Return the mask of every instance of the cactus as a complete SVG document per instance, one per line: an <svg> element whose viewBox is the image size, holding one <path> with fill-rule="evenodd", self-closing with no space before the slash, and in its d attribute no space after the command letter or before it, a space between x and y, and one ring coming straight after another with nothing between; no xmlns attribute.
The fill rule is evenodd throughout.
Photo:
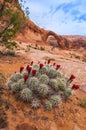
<svg viewBox="0 0 86 130"><path fill-rule="evenodd" d="M37 70L36 71L35 77L40 77L39 65L35 65L37 64L33 65L33 69Z"/></svg>
<svg viewBox="0 0 86 130"><path fill-rule="evenodd" d="M58 90L58 83L56 79L51 79L49 83L49 84L52 88L53 89L56 91Z"/></svg>
<svg viewBox="0 0 86 130"><path fill-rule="evenodd" d="M38 80L36 77L31 77L33 78L30 78L29 82L27 82L28 85L31 90L36 90L36 89L38 86L39 81Z"/></svg>
<svg viewBox="0 0 86 130"><path fill-rule="evenodd" d="M32 100L32 91L28 88L24 88L21 92L21 97L23 100L24 101L28 102Z"/></svg>
<svg viewBox="0 0 86 130"><path fill-rule="evenodd" d="M22 73L22 77L25 77L23 76L28 75L28 71L24 70Z"/></svg>
<svg viewBox="0 0 86 130"><path fill-rule="evenodd" d="M44 106L45 106L46 111L47 110L51 110L52 108L52 103L50 101L46 101Z"/></svg>
<svg viewBox="0 0 86 130"><path fill-rule="evenodd" d="M19 86L19 90L22 90L24 87L24 79L20 79L18 82Z"/></svg>
<svg viewBox="0 0 86 130"><path fill-rule="evenodd" d="M35 64L35 66L34 64L32 68L38 70L39 70L39 65Z"/></svg>
<svg viewBox="0 0 86 130"><path fill-rule="evenodd" d="M7 82L7 86L10 90L13 84L13 81L9 80L8 84Z"/></svg>
<svg viewBox="0 0 86 130"><path fill-rule="evenodd" d="M21 73L16 73L12 75L10 79L11 80L14 82L15 82L22 78L22 77Z"/></svg>
<svg viewBox="0 0 86 130"><path fill-rule="evenodd" d="M46 74L48 71L48 67L47 66L43 66L40 70L41 74Z"/></svg>
<svg viewBox="0 0 86 130"><path fill-rule="evenodd" d="M47 100L44 105L46 110L50 110L54 107L58 105L63 99L67 99L72 95L75 90L79 88L79 85L73 84L73 86L71 86L71 83L75 77L74 75L70 75L72 76L69 78L61 73L60 70L58 70L60 67L60 65L55 66L57 65L54 62L53 66L49 59L49 61L47 63L43 64L44 63L37 64L33 64L33 60L30 65L28 65L25 67L20 67L20 72L13 74L10 78L8 84L7 82L7 87L12 90L15 94L19 95L20 94L22 100L28 102L30 102L31 108L32 108L36 109L40 107L42 102L45 102L43 101ZM40 96L40 100L38 99ZM49 100L46 99L48 98Z"/></svg>
<svg viewBox="0 0 86 130"><path fill-rule="evenodd" d="M62 73L58 71L57 73L57 77L60 78L64 75Z"/></svg>
<svg viewBox="0 0 86 130"><path fill-rule="evenodd" d="M46 84L40 84L40 86L38 88L38 92L41 97L46 97L46 96L48 93L48 88Z"/></svg>
<svg viewBox="0 0 86 130"><path fill-rule="evenodd" d="M50 102L52 103L52 107L53 105L54 107L58 105L61 99L60 98L58 95L53 95L52 97L51 95Z"/></svg>
<svg viewBox="0 0 86 130"><path fill-rule="evenodd" d="M68 90L67 89L64 93L64 97L65 99L69 98L72 94L72 92Z"/></svg>
<svg viewBox="0 0 86 130"><path fill-rule="evenodd" d="M39 79L40 83L43 84L48 84L49 80L48 76L44 74L43 73Z"/></svg>
<svg viewBox="0 0 86 130"><path fill-rule="evenodd" d="M19 89L19 84L17 83L13 83L11 87L11 90L15 93L19 92L20 88Z"/></svg>
<svg viewBox="0 0 86 130"><path fill-rule="evenodd" d="M55 70L52 66L51 68L49 68L48 74L49 78L56 78L57 77L57 73L56 68Z"/></svg>
<svg viewBox="0 0 86 130"><path fill-rule="evenodd" d="M66 83L60 79L58 79L57 83L58 81L58 85L59 89L63 91L65 89L66 85Z"/></svg>
<svg viewBox="0 0 86 130"><path fill-rule="evenodd" d="M33 99L31 102L31 108L36 109L40 107L41 103L41 101L40 100L36 98L37 99Z"/></svg>

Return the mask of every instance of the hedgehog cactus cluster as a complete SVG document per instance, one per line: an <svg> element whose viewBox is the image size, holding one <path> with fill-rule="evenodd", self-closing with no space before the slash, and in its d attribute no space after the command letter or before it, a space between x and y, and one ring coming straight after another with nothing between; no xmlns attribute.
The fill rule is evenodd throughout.
<svg viewBox="0 0 86 130"><path fill-rule="evenodd" d="M52 64L50 60L49 60L43 64L44 63L41 63L35 64L33 61L30 63L31 64L24 67L21 66L19 72L13 74L10 78L7 84L8 88L14 93L19 95L22 101L29 103L30 107L35 109L39 108L42 104L46 110L50 110L58 105L62 100L67 99L73 94L74 90L79 89L79 85L74 84L72 85L71 86L73 79L74 81L75 77L73 74L69 77L66 77L61 71L60 73L60 68L61 66L55 63Z"/></svg>

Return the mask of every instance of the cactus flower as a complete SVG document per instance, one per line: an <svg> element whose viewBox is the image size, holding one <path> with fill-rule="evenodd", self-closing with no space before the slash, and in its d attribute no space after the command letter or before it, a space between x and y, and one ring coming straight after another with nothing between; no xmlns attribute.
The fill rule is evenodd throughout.
<svg viewBox="0 0 86 130"><path fill-rule="evenodd" d="M28 67L27 70L30 74L30 71L31 73L32 67Z"/></svg>
<svg viewBox="0 0 86 130"><path fill-rule="evenodd" d="M27 65L26 68L27 72L29 70L27 69L31 66Z"/></svg>
<svg viewBox="0 0 86 130"><path fill-rule="evenodd" d="M34 70L36 69L32 70L33 77L36 73L36 70Z"/></svg>
<svg viewBox="0 0 86 130"><path fill-rule="evenodd" d="M56 66L56 70L57 70L62 66L58 64L57 64Z"/></svg>
<svg viewBox="0 0 86 130"><path fill-rule="evenodd" d="M74 80L72 79L75 79L75 76L72 74L69 79L70 83Z"/></svg>
<svg viewBox="0 0 86 130"><path fill-rule="evenodd" d="M48 63L49 65L51 60L49 58Z"/></svg>
<svg viewBox="0 0 86 130"><path fill-rule="evenodd" d="M24 67L21 66L20 69L20 73L23 71Z"/></svg>
<svg viewBox="0 0 86 130"><path fill-rule="evenodd" d="M31 67L33 65L33 61L31 61Z"/></svg>
<svg viewBox="0 0 86 130"><path fill-rule="evenodd" d="M40 64L40 69L45 65L41 64Z"/></svg>
<svg viewBox="0 0 86 130"><path fill-rule="evenodd" d="M24 77L25 83L26 81L29 77L30 76L26 75Z"/></svg>
<svg viewBox="0 0 86 130"><path fill-rule="evenodd" d="M79 89L80 88L79 85L75 84L72 86L72 89Z"/></svg>

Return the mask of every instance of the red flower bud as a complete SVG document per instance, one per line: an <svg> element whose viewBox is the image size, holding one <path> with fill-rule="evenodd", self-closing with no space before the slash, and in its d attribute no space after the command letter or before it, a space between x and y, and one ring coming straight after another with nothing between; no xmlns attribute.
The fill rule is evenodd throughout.
<svg viewBox="0 0 86 130"><path fill-rule="evenodd" d="M25 83L26 81L29 77L30 76L26 75L24 77Z"/></svg>
<svg viewBox="0 0 86 130"><path fill-rule="evenodd" d="M32 70L32 74L35 75L36 74L36 70L34 70L36 69Z"/></svg>
<svg viewBox="0 0 86 130"><path fill-rule="evenodd" d="M56 66L56 70L57 70L62 66L58 64L57 64Z"/></svg>
<svg viewBox="0 0 86 130"><path fill-rule="evenodd" d="M23 71L24 67L20 67L20 73Z"/></svg>
<svg viewBox="0 0 86 130"><path fill-rule="evenodd" d="M28 72L29 65L27 65L26 69Z"/></svg>
<svg viewBox="0 0 86 130"><path fill-rule="evenodd" d="M80 88L79 85L74 84L72 87L72 89L79 89Z"/></svg>
<svg viewBox="0 0 86 130"><path fill-rule="evenodd" d="M69 80L73 81L74 78L75 80L75 76L73 75L71 75Z"/></svg>
<svg viewBox="0 0 86 130"><path fill-rule="evenodd" d="M31 67L33 64L33 60L31 63Z"/></svg>
<svg viewBox="0 0 86 130"><path fill-rule="evenodd" d="M49 65L51 60L49 58L48 63Z"/></svg>
<svg viewBox="0 0 86 130"><path fill-rule="evenodd" d="M28 72L30 73L32 69L33 68L28 66L27 69Z"/></svg>
<svg viewBox="0 0 86 130"><path fill-rule="evenodd" d="M41 64L40 64L40 69L45 65Z"/></svg>

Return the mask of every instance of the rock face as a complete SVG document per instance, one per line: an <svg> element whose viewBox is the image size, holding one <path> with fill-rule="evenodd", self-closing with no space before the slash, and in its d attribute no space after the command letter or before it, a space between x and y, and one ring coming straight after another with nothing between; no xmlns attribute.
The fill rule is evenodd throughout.
<svg viewBox="0 0 86 130"><path fill-rule="evenodd" d="M23 29L22 33L19 35L18 35L16 39L19 40L17 39L21 39L21 41L25 39L25 43L27 40L28 42L32 39L33 41L42 42L46 44L47 44L47 39L50 37L48 36L53 36L57 42L56 43L52 42L53 43L48 42L50 44L53 46L58 47L64 49L72 49L70 48L76 49L80 49L78 48L82 47L86 49L86 37L84 36L67 36L59 35L54 32L49 30L45 30L42 28L41 28L35 24L35 23L30 20L28 20ZM22 37L22 39L20 38L18 37Z"/></svg>

